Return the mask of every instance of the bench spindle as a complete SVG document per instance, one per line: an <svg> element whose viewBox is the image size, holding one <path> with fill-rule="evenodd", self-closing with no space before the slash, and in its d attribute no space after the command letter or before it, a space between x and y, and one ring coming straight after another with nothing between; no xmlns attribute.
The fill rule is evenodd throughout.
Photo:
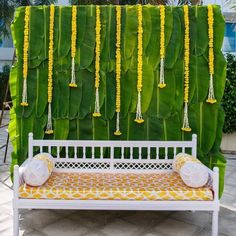
<svg viewBox="0 0 236 236"><path fill-rule="evenodd" d="M74 157L76 160L77 156L77 148L78 147L74 146Z"/></svg>

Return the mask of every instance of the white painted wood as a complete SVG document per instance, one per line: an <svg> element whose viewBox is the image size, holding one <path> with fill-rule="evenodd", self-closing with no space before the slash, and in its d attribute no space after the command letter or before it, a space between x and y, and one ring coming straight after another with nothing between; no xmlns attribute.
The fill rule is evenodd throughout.
<svg viewBox="0 0 236 236"><path fill-rule="evenodd" d="M33 158L33 147L40 147L40 152L45 147L52 147L56 147L57 153L55 158L57 167L53 170L57 172L98 172L103 173L107 172L130 173L165 173L172 172L172 164L173 160L168 156L168 150L174 149L174 157L177 153L177 148L185 149L190 148L193 156L197 156L197 136L194 134L191 141L119 141L67 140L33 140L33 134L29 133L29 158ZM106 210L140 210L187 211L212 211L212 236L218 235L218 224L219 200L218 194L219 188L219 170L216 166L213 171L213 183L214 201L142 201L134 200L130 201L112 200L64 200L42 199L19 199L18 195L19 187L19 168L16 164L14 167L14 196L13 201L14 223L14 236L19 236L19 208L46 209L83 209ZM117 159L114 158L114 148L121 148L121 158ZM142 164L147 169L124 168L124 164L129 166ZM100 159L94 159L94 147L100 147ZM139 159L133 159L133 148L138 148L139 152ZM124 148L130 148L130 159L124 158ZM147 148L147 159L142 159L141 148ZM92 158L86 158L86 147L92 149ZM164 148L165 152L164 159L159 158L159 148ZM105 151L109 146L110 150L110 158L103 158ZM151 148L156 148L156 159L151 159ZM68 149L74 148L74 158L69 158ZM65 158L60 156L60 148L65 148L66 154ZM82 158L78 158L77 147L83 151ZM155 166L157 168L149 168L149 165ZM123 166L120 168L116 167L119 165ZM100 164L104 168L99 168Z"/></svg>
<svg viewBox="0 0 236 236"><path fill-rule="evenodd" d="M13 235L15 236L19 236L19 212L18 203L19 199L18 195L19 187L19 167L20 166L16 165L14 167L13 185L13 192L14 190L13 197Z"/></svg>

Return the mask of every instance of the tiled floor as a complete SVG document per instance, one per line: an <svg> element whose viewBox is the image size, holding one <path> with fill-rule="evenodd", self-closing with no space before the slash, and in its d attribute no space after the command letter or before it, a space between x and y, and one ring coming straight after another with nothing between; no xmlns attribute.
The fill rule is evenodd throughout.
<svg viewBox="0 0 236 236"><path fill-rule="evenodd" d="M181 236L199 235L200 236L211 235L211 214L207 212L150 212L146 211L142 212L134 211L103 211L45 210L21 210L20 219L20 235L29 236L91 236L162 236L166 235ZM236 156L226 155L228 161L226 171L225 190L221 201L221 205L219 224L220 235L236 236ZM8 155L7 165L2 164L3 152L0 152L0 236L12 236L12 205L11 201L12 197L11 182L8 171L10 159L10 155ZM0 146L6 136L1 130L0 132Z"/></svg>

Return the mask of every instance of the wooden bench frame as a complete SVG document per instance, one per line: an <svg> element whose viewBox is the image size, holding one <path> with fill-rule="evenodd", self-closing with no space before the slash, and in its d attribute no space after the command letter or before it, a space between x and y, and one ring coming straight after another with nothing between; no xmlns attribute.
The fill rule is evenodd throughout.
<svg viewBox="0 0 236 236"><path fill-rule="evenodd" d="M172 171L172 163L173 159L168 159L168 152L171 148L175 157L177 150L181 149L183 153L187 148L191 150L192 155L196 157L197 151L197 136L193 133L191 141L110 141L78 140L33 140L33 133L29 133L28 158L32 158L34 147L38 147L40 151L44 151L44 147L48 147L48 152L51 153L53 149L57 151L55 159L56 163L55 172L111 172L128 173L132 172L139 173L164 173ZM218 195L219 175L219 171L216 166L213 170L213 185L214 199L211 201L154 201L126 200L65 200L43 199L25 199L19 198L19 165L14 165L14 195L13 200L14 222L14 236L19 236L19 209L71 209L104 210L141 210L164 211L212 211L212 236L218 236L218 214L220 205ZM104 148L110 148L110 158L104 158ZM120 159L114 158L114 150L120 147ZM95 158L95 147L100 149L101 158ZM138 159L133 158L133 152L134 148L138 149L139 157ZM91 158L86 158L86 147L91 149ZM144 160L142 157L142 148L146 148L147 152L147 156ZM69 158L69 148L74 149L74 158ZM151 149L155 149L156 159L151 159ZM60 157L60 151L63 146L65 150L65 157ZM128 160L124 154L126 148L130 148ZM161 148L164 152L164 158L159 158L159 151ZM77 157L78 146L82 152L82 157Z"/></svg>

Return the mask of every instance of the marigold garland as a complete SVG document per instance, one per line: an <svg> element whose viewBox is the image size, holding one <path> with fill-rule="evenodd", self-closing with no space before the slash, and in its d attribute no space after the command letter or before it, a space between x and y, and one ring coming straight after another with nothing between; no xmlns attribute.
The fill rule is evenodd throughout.
<svg viewBox="0 0 236 236"><path fill-rule="evenodd" d="M209 44L208 42L209 48L209 72L210 76L209 85L209 90L207 102L212 104L217 102L216 98L215 100L214 89L213 81L214 71L214 41L213 43L214 31L213 27L214 21L213 5L208 5L208 30Z"/></svg>
<svg viewBox="0 0 236 236"><path fill-rule="evenodd" d="M165 7L166 6L162 5L160 7L160 83L158 85L159 88L163 88L166 87L165 81L164 78L164 68L165 50Z"/></svg>
<svg viewBox="0 0 236 236"><path fill-rule="evenodd" d="M116 6L116 112L117 116L116 121L116 130L113 134L118 136L122 134L120 130L120 107L121 103L120 94L121 89L120 88L121 68L121 51L120 47L121 41L121 8L120 6Z"/></svg>
<svg viewBox="0 0 236 236"><path fill-rule="evenodd" d="M29 40L29 22L30 12L30 8L31 7L27 6L25 8L24 28L24 39L23 56L23 85L22 100L20 105L23 106L28 106L27 95L27 85L28 67L28 58Z"/></svg>
<svg viewBox="0 0 236 236"><path fill-rule="evenodd" d="M76 49L76 45L77 27L77 6L73 5L72 8L72 17L71 34L71 56L72 60L71 75L71 80L69 86L72 87L77 87L75 73L75 61Z"/></svg>
<svg viewBox="0 0 236 236"><path fill-rule="evenodd" d="M143 28L142 23L143 19L142 12L142 5L139 4L137 7L138 15L138 56L137 61L138 59L137 72L137 83L138 99L136 113L136 117L134 121L138 123L143 123L144 121L143 117L142 119L141 104L141 98L142 86L142 82L143 70L142 72L143 61L142 57L143 53Z"/></svg>
<svg viewBox="0 0 236 236"><path fill-rule="evenodd" d="M189 63L190 59L189 58L190 50L190 46L189 27L189 10L188 5L185 5L184 8L184 20L185 28L184 47L184 117L182 129L183 131L190 132L191 130L190 125L189 127L188 112L189 92Z"/></svg>
<svg viewBox="0 0 236 236"><path fill-rule="evenodd" d="M100 117L101 115L100 111L99 98L99 94L100 76L100 56L101 38L101 34L100 36L101 31L101 27L100 12L100 6L97 5L96 8L96 38L95 57L95 90L96 88L95 95L95 109L93 115L93 117Z"/></svg>
<svg viewBox="0 0 236 236"><path fill-rule="evenodd" d="M49 33L49 43L48 62L48 120L46 129L45 133L48 134L53 134L52 123L51 105L52 99L53 81L53 58L54 40L53 42L54 36L54 19L55 9L54 5L50 5L50 14Z"/></svg>

